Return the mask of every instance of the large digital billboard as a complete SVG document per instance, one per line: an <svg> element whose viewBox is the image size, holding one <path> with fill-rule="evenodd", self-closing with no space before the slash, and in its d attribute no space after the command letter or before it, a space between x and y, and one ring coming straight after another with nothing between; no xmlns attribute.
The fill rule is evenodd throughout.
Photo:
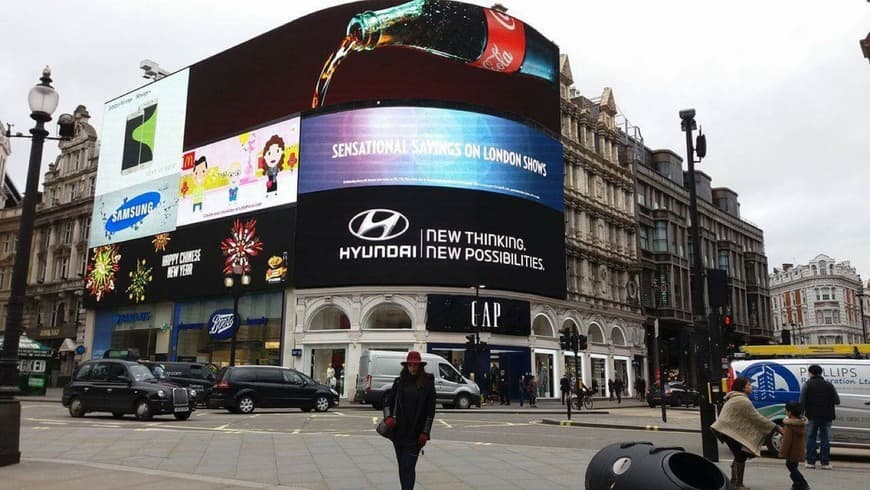
<svg viewBox="0 0 870 490"><path fill-rule="evenodd" d="M174 300L201 296L227 294L223 279L226 274L236 272L249 274L252 280L249 290L257 290L275 287L286 287L292 283L292 264L296 210L293 206L248 215L244 214L215 220L140 239L94 247L90 250L85 279L85 302L88 307L120 306L165 300Z"/></svg>
<svg viewBox="0 0 870 490"><path fill-rule="evenodd" d="M104 194L95 196L92 223L90 231L89 243L91 247L134 239L174 230L176 226L178 176L175 174L124 188Z"/></svg>
<svg viewBox="0 0 870 490"><path fill-rule="evenodd" d="M362 285L418 285L463 286L483 284L492 289L513 290L563 298L565 293L564 225L562 213L540 204L533 204L522 198L462 189L410 186L389 186L340 189L300 195L296 250L295 283L299 288Z"/></svg>
<svg viewBox="0 0 870 490"><path fill-rule="evenodd" d="M306 110L398 100L439 101L470 106L532 122L556 134L560 134L559 49L529 25L505 13L480 6L441 0L386 1L381 0L350 3L310 14L191 66L185 148L197 147L238 132L239 128L251 127Z"/></svg>
<svg viewBox="0 0 870 490"><path fill-rule="evenodd" d="M508 119L474 112L432 107L379 107L340 112L306 118L303 127L304 166L300 192L305 193L352 187L410 185L460 188L499 193L519 197L563 211L563 172L561 143L540 131Z"/></svg>
<svg viewBox="0 0 870 490"><path fill-rule="evenodd" d="M106 103L103 116L99 158L99 169L96 180L96 195L104 194L145 182L177 174L184 137L188 92L189 70L185 69Z"/></svg>
<svg viewBox="0 0 870 490"><path fill-rule="evenodd" d="M181 174L178 187L178 227L203 221L296 202L299 158L299 116L287 120L278 122L252 130L185 152L181 160Z"/></svg>

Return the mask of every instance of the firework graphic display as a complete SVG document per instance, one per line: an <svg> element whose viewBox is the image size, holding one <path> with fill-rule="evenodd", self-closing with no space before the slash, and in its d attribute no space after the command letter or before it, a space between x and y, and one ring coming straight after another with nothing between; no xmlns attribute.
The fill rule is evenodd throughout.
<svg viewBox="0 0 870 490"><path fill-rule="evenodd" d="M145 259L138 259L136 262L136 270L129 272L130 281L130 285L125 289L129 299L135 303L140 303L145 301L145 292L146 288L152 281L152 268L148 267Z"/></svg>
<svg viewBox="0 0 870 490"><path fill-rule="evenodd" d="M119 247L113 244L98 247L92 251L92 258L88 265L86 285L89 295L93 296L98 303L104 296L115 290L115 276L120 266L121 256Z"/></svg>
<svg viewBox="0 0 870 490"><path fill-rule="evenodd" d="M221 250L225 258L223 271L225 274L236 273L248 273L252 270L249 258L256 256L263 250L263 243L257 235L256 228L256 220L252 219L245 221L236 219L232 225L230 237L224 239L221 243Z"/></svg>
<svg viewBox="0 0 870 490"><path fill-rule="evenodd" d="M224 284L225 275L234 272L250 274L251 279L250 292L283 287L292 280L296 214L294 205L242 216L217 219L178 229L170 233L163 233L104 247L92 248L88 271L88 293L84 297L86 307L96 309L141 305L159 301L178 301L182 299L224 295L226 291Z"/></svg>
<svg viewBox="0 0 870 490"><path fill-rule="evenodd" d="M169 233L161 233L152 238L152 243L154 246L154 252L160 252L165 251L167 246L171 239Z"/></svg>

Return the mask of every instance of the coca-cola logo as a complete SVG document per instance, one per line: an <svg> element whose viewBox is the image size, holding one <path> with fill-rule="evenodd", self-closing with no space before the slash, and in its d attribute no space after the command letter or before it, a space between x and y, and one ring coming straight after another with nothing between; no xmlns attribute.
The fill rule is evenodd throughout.
<svg viewBox="0 0 870 490"><path fill-rule="evenodd" d="M502 26L509 30L514 30L516 26L514 18L504 13L496 11L492 11L494 19L498 21Z"/></svg>
<svg viewBox="0 0 870 490"><path fill-rule="evenodd" d="M218 340L227 339L231 337L238 322L237 318L232 309L221 309L214 312L210 317L208 321L208 334L214 339Z"/></svg>
<svg viewBox="0 0 870 490"><path fill-rule="evenodd" d="M493 44L489 55L483 61L483 66L487 69L498 71L506 71L510 66L514 58L514 55L508 51L501 50L497 44Z"/></svg>

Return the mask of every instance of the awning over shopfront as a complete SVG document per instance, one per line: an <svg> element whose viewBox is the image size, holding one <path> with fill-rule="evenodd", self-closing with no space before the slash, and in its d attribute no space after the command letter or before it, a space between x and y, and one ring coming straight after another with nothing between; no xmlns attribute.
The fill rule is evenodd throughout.
<svg viewBox="0 0 870 490"><path fill-rule="evenodd" d="M58 350L60 352L75 352L77 346L73 340L69 338L65 338L62 343Z"/></svg>
<svg viewBox="0 0 870 490"><path fill-rule="evenodd" d="M47 358L52 356L52 349L49 348L24 335L21 335L19 341L19 348L18 355L22 357L43 357ZM5 336L0 336L0 350L3 347Z"/></svg>

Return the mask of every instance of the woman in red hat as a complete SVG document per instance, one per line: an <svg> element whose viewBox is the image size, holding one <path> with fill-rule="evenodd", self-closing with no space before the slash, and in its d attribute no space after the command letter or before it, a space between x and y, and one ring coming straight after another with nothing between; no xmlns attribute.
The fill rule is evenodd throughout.
<svg viewBox="0 0 870 490"><path fill-rule="evenodd" d="M392 438L398 462L400 483L403 490L414 489L416 475L415 468L420 451L429 439L431 428L434 420L436 396L433 375L426 373L423 367L427 364L422 361L420 353L411 350L408 354L399 377L395 380L391 389L387 392L384 402L384 421L392 430Z"/></svg>

